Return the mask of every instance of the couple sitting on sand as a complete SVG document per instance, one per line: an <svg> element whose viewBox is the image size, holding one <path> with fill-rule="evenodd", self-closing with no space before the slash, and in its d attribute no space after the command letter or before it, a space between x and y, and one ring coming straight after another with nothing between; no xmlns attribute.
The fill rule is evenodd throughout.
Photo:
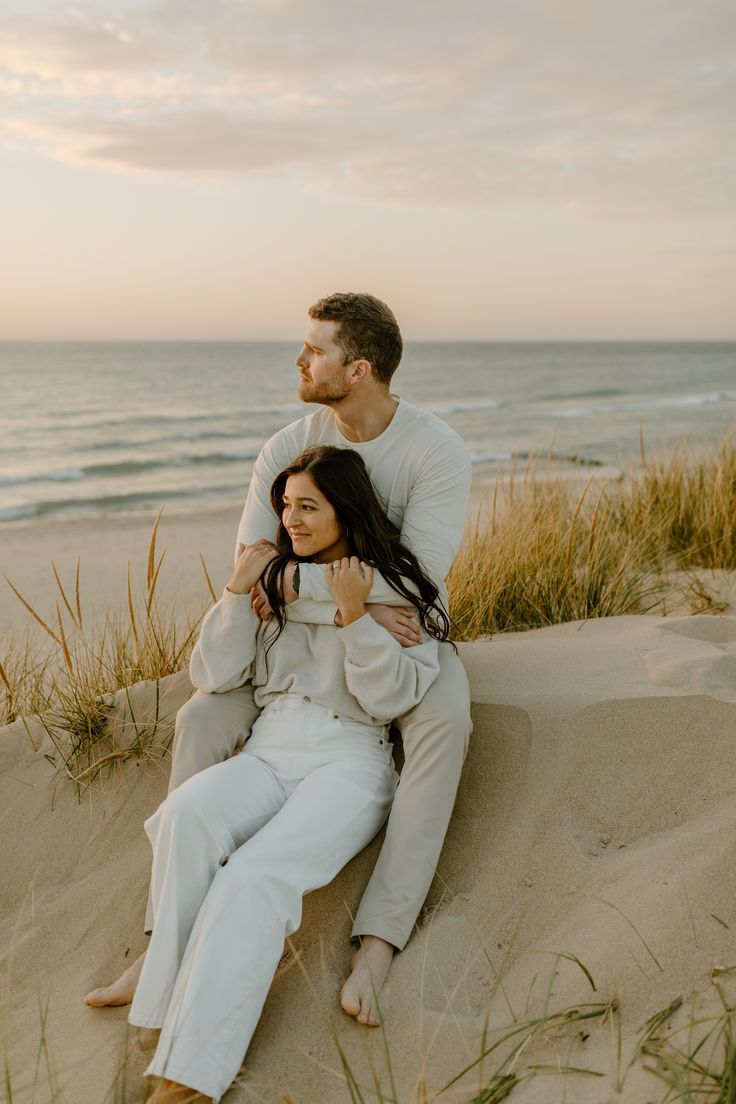
<svg viewBox="0 0 736 1104"><path fill-rule="evenodd" d="M300 356L299 398L321 407L269 439L255 464L239 533L234 572L220 599L207 614L190 664L197 692L178 713L169 795L145 826L154 851L146 931L152 932L149 948L112 986L87 994L88 1005L131 1004L130 1023L162 1029L147 1075L159 1077L152 1100L219 1100L236 1076L257 1023L287 937L300 926L303 894L326 884L389 822L382 850L354 921L353 936L360 943L341 993L341 1006L363 1024L379 1024L378 996L395 954L408 940L433 876L453 806L471 728L467 677L449 638L444 582L463 534L470 482L469 450L441 419L395 398L388 387L402 354L402 337L390 308L368 294L338 293L315 303ZM387 732L393 721L402 735L405 763L399 785Z"/></svg>

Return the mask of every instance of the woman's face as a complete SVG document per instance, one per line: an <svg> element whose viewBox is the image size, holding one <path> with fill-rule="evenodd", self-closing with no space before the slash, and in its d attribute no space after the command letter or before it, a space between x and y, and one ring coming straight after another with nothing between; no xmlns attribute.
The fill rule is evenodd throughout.
<svg viewBox="0 0 736 1104"><path fill-rule="evenodd" d="M300 558L305 558L325 563L349 554L349 544L343 528L339 523L333 507L318 488L310 475L305 472L288 476L283 497L282 522L291 540L294 554Z"/></svg>

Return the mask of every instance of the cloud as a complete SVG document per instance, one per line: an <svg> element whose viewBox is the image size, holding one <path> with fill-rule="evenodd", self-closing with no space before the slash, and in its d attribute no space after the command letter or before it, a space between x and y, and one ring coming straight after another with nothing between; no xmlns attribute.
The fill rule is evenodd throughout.
<svg viewBox="0 0 736 1104"><path fill-rule="evenodd" d="M578 0L461 0L454 6L432 0L394 5L387 0L307 3L303 0L142 0L75 9L60 14L49 2L9 17L0 31L0 120L6 133L52 155L84 164L161 173L227 175L298 170L305 186L370 202L497 205L510 203L569 204L613 217L688 217L732 211L735 173L731 128L736 99L736 66L731 58L736 12L729 0L651 0L645 5L625 0L616 5Z"/></svg>

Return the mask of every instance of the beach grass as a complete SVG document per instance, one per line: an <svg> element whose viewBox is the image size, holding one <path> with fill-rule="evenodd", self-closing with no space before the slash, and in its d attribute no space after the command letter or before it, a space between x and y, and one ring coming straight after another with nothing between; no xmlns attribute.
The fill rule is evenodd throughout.
<svg viewBox="0 0 736 1104"><path fill-rule="evenodd" d="M660 610L674 572L686 573L685 597L691 612L718 612L723 608L697 573L700 568L736 570L736 432L711 449L693 456L685 444L668 455L648 457L642 444L642 466L623 480L603 484L591 479L580 492L571 492L570 483L543 475L531 461L524 470L500 474L486 503L472 520L448 580L450 611L456 640L471 640L501 632L525 630L558 623ZM0 725L21 716L41 715L69 776L76 779L102 758L99 747L107 731L113 694L141 680L156 680L186 667L205 610L188 610L180 598L166 604L159 600L158 587L166 556L157 546L160 510L152 528L144 578L136 583L129 573L120 608L107 613L101 621L86 614L81 594L81 566L79 561L73 582L65 585L52 565L58 597L54 618L43 619L30 598L8 581L36 631L5 639L0 654ZM137 755L145 742L135 731L128 754ZM201 562L212 601L216 596L205 562Z"/></svg>
<svg viewBox="0 0 736 1104"><path fill-rule="evenodd" d="M719 604L697 572L700 568L736 571L736 433L731 432L714 448L693 456L685 442L671 454L648 458L642 445L642 466L623 480L602 484L592 478L579 493L571 494L568 483L538 474L533 463L520 474L513 470L497 480L488 501L469 528L448 580L450 611L458 639L467 640L506 631L517 631L570 621L650 612L661 604L675 573L689 573L685 594L692 612L719 612Z"/></svg>
<svg viewBox="0 0 736 1104"><path fill-rule="evenodd" d="M539 1013L485 1028L479 1041L466 1040L468 1059L445 1080L430 1085L425 1074L425 1056L418 1061L415 1089L408 1094L397 1089L390 1036L382 1022L379 1031L381 1045L368 1061L369 1071L359 1072L343 1042L333 1008L304 967L299 952L293 949L319 1020L335 1046L336 1066L317 1061L325 1073L343 1085L346 1104L497 1104L516 1098L518 1088L545 1077L591 1084L589 1099L602 1100L608 1083L617 1099L628 1100L631 1075L640 1070L652 1076L645 1095L649 1104L731 1104L736 1098L736 1007L725 991L723 975L733 974L735 968L714 967L709 976L719 1007L709 1012L696 1002L688 1009L680 995L652 1014L621 1046L622 1010L617 998L550 1008L548 999ZM33 1082L18 1083L5 1062L5 1095L9 1103L39 1096L66 1104L65 1077L51 1057L47 1028L48 1003L39 999L38 1057ZM304 1098L280 1087L276 1078L249 1067L247 1061L232 1086L244 1089L249 1099L263 1099L264 1090L276 1091L283 1104L297 1104ZM595 1031L610 1031L613 1050L604 1070L572 1060L573 1051ZM126 1023L116 1070L107 1092L102 1089L99 1102L130 1099L126 1085L129 1063L136 1047ZM452 1020L452 992L428 1046ZM541 1083L537 1099L549 1099L549 1081ZM545 987L549 995L553 987L556 964ZM570 956L590 976L589 970L574 956ZM550 1045L559 1057L549 1056Z"/></svg>
<svg viewBox="0 0 736 1104"><path fill-rule="evenodd" d="M102 766L129 756L139 756L156 735L160 718L156 709L152 724L140 724L133 713L127 689L138 682L159 680L182 669L187 665L204 611L188 611L178 598L166 604L158 600L157 589L166 552L158 553L156 544L162 509L154 521L147 556L145 578L137 586L129 567L124 609L109 611L100 619L87 616L81 596L81 566L78 560L73 586L66 586L52 564L58 596L54 618L49 624L33 606L31 601L6 580L36 627L35 637L29 630L21 640L10 638L0 659L0 724L7 724L22 716L37 715L53 743L63 770L75 783L88 782ZM127 717L117 723L117 744L110 743L110 723L117 693L122 693L130 707ZM215 599L206 566L202 560L207 583ZM121 731L126 737L124 748L119 746Z"/></svg>

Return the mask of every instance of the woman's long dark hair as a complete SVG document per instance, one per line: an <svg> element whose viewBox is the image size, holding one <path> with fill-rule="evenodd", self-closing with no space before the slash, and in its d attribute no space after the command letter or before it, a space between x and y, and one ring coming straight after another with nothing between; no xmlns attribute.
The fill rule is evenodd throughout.
<svg viewBox="0 0 736 1104"><path fill-rule="evenodd" d="M284 627L286 616L283 594L283 575L288 562L297 558L282 520L286 482L291 474L308 473L335 511L338 522L346 531L354 554L381 574L386 582L411 605L416 608L422 626L428 635L440 641L448 640L450 629L449 618L439 602L439 589L426 575L412 552L401 543L398 530L388 518L371 482L362 457L352 449L321 445L309 448L275 478L270 491L271 502L279 520L276 543L279 554L267 565L261 580L277 623L276 633L268 640L271 645Z"/></svg>

